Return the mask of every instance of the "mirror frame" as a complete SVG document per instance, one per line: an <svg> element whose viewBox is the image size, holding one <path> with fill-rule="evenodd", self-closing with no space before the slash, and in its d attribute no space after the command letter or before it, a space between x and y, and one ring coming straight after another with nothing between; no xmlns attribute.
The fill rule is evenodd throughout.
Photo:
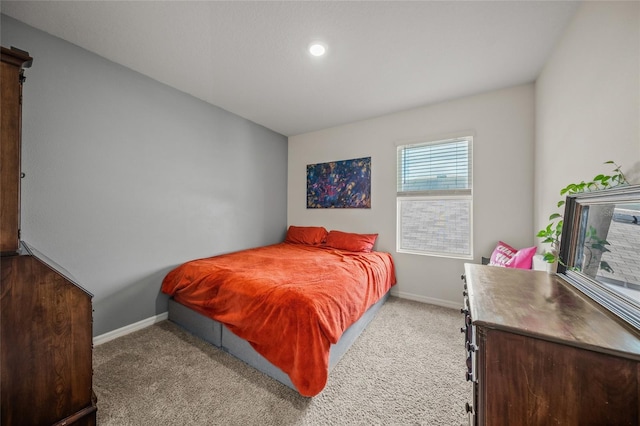
<svg viewBox="0 0 640 426"><path fill-rule="evenodd" d="M640 304L629 298L612 290L581 272L572 269L578 244L580 240L580 229L581 219L584 208L589 206L607 204L640 203L640 185L627 185L608 189L569 195L566 199L565 209L559 254L558 275L570 284L612 313L633 327L638 333L640 329Z"/></svg>

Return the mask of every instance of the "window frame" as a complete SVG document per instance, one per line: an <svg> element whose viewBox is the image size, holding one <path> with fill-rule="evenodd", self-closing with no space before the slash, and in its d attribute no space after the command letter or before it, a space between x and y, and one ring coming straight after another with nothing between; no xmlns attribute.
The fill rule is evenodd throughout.
<svg viewBox="0 0 640 426"><path fill-rule="evenodd" d="M458 134L435 138L423 139L417 141L403 142L396 143L396 202L397 206L396 217L396 252L400 253L469 260L473 259L473 186L473 143L475 135L471 131ZM458 253L445 251L419 250L402 247L402 231L403 227L402 206L402 201L420 201L423 200L429 201L456 200L468 202L468 242L469 248L467 253ZM426 189L410 191L402 190L401 176L403 172L401 157L401 152L406 149L432 145L439 145L458 142L467 141L467 167L468 179L466 188L442 189Z"/></svg>

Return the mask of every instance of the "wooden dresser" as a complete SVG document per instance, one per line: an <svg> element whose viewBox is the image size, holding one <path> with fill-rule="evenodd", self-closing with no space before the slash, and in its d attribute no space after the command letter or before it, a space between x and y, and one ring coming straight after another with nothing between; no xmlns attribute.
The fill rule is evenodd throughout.
<svg viewBox="0 0 640 426"><path fill-rule="evenodd" d="M61 267L20 240L20 187L21 111L23 68L33 61L26 52L2 48L1 75L1 120L0 200L1 245L0 270L0 421L1 426L20 425L96 425L96 399L92 389L92 295L77 285Z"/></svg>
<svg viewBox="0 0 640 426"><path fill-rule="evenodd" d="M473 397L466 407L473 425L640 425L640 340L635 331L557 276L541 271L522 270L470 264L466 264L464 276L465 324L461 331L465 334L465 349L468 355L466 376L473 386Z"/></svg>

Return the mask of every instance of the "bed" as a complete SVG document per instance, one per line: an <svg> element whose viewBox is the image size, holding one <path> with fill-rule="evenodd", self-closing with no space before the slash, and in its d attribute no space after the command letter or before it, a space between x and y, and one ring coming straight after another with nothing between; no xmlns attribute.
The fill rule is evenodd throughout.
<svg viewBox="0 0 640 426"><path fill-rule="evenodd" d="M286 240L281 243L186 262L168 273L162 283L162 291L171 296L169 303L169 319L196 335L221 348L275 379L309 397L317 395L325 387L329 372L388 298L390 289L396 282L394 265L391 254L372 250L377 234L357 234L326 230L321 227L293 227L288 228Z"/></svg>

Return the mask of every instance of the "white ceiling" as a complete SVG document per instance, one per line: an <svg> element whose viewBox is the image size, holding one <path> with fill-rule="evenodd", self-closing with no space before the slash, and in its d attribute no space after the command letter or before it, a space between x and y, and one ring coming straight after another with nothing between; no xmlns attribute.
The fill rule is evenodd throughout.
<svg viewBox="0 0 640 426"><path fill-rule="evenodd" d="M381 1L376 2L308 1L269 2L264 1L1 1L1 12L159 81L288 136L304 133L464 96L534 81L580 3L565 1ZM328 44L328 54L321 58L311 57L306 49L314 39Z"/></svg>

